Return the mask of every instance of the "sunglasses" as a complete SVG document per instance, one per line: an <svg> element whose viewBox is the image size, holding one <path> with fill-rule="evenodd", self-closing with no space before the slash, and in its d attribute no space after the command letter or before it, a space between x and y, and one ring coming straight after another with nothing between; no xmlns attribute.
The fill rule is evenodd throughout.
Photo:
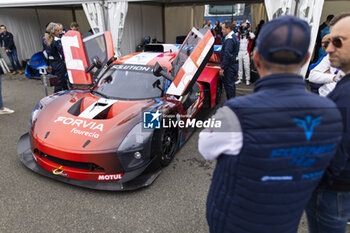
<svg viewBox="0 0 350 233"><path fill-rule="evenodd" d="M322 47L324 47L326 49L328 47L329 43L332 43L334 47L339 48L341 48L343 44L343 40L339 37L334 37L336 38L333 38L328 41L322 42Z"/></svg>

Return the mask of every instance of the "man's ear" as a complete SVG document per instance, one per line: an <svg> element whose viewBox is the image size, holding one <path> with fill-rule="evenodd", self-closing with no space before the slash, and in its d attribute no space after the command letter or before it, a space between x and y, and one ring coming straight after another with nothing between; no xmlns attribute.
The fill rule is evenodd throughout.
<svg viewBox="0 0 350 233"><path fill-rule="evenodd" d="M257 70L258 69L262 66L261 65L260 58L256 50L254 50L253 53L253 61Z"/></svg>

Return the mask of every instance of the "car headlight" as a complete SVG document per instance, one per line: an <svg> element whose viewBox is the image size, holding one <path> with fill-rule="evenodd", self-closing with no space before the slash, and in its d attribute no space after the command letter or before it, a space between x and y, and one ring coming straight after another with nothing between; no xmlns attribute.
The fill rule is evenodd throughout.
<svg viewBox="0 0 350 233"><path fill-rule="evenodd" d="M33 123L37 118L40 112L43 108L45 106L58 97L58 95L54 95L56 94L49 96L48 96L42 99L37 103L32 111L30 118L29 127L29 131L31 130Z"/></svg>
<svg viewBox="0 0 350 233"><path fill-rule="evenodd" d="M43 106L42 105L39 101L35 106L33 110L32 111L30 118L29 127L29 131L31 130L33 123L37 118Z"/></svg>
<svg viewBox="0 0 350 233"><path fill-rule="evenodd" d="M150 161L151 142L153 131L146 130L142 130L142 121L133 127L133 128L124 139L120 145L117 151L118 158L122 165L125 171L136 169L142 166L146 162Z"/></svg>

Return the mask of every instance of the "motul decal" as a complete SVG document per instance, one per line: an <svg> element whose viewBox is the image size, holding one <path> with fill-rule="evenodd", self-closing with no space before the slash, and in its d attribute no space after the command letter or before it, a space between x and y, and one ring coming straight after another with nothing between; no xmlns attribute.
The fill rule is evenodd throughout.
<svg viewBox="0 0 350 233"><path fill-rule="evenodd" d="M98 175L98 180L101 181L107 181L116 180L120 180L122 178L123 174L124 173L119 173L117 174L102 175Z"/></svg>

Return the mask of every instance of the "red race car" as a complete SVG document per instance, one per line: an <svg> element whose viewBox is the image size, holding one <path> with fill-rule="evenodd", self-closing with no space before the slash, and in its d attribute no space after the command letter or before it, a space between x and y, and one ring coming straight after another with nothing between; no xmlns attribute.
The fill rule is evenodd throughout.
<svg viewBox="0 0 350 233"><path fill-rule="evenodd" d="M160 173L162 167L169 164L183 144L190 136L195 128L213 126L221 122L199 121L201 115L205 116L220 100L222 89L221 81L218 74L220 68L217 54L214 50L214 39L210 31L203 34L193 28L181 46L156 44L147 46L144 52L131 54L115 60L111 36L108 32L97 34L83 40L77 31L69 31L62 39L69 79L72 84L91 84L91 89L75 89L56 93L41 99L32 112L30 122L30 130L19 139L18 152L20 159L24 165L35 172L63 182L83 187L102 190L132 190L150 185Z"/></svg>

